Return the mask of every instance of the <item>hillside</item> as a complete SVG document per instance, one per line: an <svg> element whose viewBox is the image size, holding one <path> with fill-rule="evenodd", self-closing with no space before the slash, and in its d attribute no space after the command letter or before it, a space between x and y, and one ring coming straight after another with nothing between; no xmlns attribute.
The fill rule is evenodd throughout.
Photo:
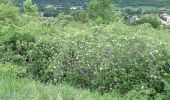
<svg viewBox="0 0 170 100"><path fill-rule="evenodd" d="M169 100L170 96L170 25L161 24L157 13L141 13L140 16L134 16L125 18L124 12L118 11L116 7L112 4L112 0L93 0L88 4L88 9L82 10L70 9L70 7L76 7L76 1L69 0L65 6L58 4L63 2L57 2L37 1L37 6L46 8L38 10L31 0L26 0L23 5L23 12L21 13L17 6L10 2L6 3L6 0L0 0L0 100L71 100L151 100ZM53 13L59 10L55 7L67 7L69 11L66 14L62 9L60 13L53 17L41 16L42 10ZM160 16L161 20L169 21L168 17ZM22 2L21 1L19 6L21 6ZM163 15L169 15L165 13Z"/></svg>
<svg viewBox="0 0 170 100"><path fill-rule="evenodd" d="M164 7L169 5L170 3L170 1L168 0L114 0L112 1L122 6L126 5L139 6L153 6Z"/></svg>
<svg viewBox="0 0 170 100"><path fill-rule="evenodd" d="M129 5L136 6L153 6L164 7L168 7L170 5L170 1L168 0L113 0L113 3L118 4L120 6L126 6L124 5L128 6L126 5L131 6ZM68 4L77 5L81 5L85 3L87 3L90 1L88 0L33 0L34 3L41 4ZM25 0L15 0L13 1L17 1L21 3Z"/></svg>

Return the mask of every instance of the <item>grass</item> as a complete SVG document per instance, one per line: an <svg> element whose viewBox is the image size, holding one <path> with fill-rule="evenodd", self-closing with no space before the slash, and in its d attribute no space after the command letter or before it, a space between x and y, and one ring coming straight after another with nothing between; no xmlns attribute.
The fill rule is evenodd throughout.
<svg viewBox="0 0 170 100"><path fill-rule="evenodd" d="M22 79L24 80L19 80L12 78L9 78L1 80L0 84L0 100L111 100L112 98L112 97L108 95L100 96L99 94L95 93L91 93L90 91L86 90L79 90L69 86L70 85L65 85L59 84L55 86L51 85L45 85L41 83L33 81L34 80Z"/></svg>
<svg viewBox="0 0 170 100"><path fill-rule="evenodd" d="M42 83L27 78L23 79L16 78L16 70L10 70L13 68L18 66L13 66L9 64L0 64L0 100L112 100L113 98L113 96L109 94L101 95L99 93L95 92L91 92L88 90L77 89L66 84L50 85L46 85ZM114 98L114 100L116 100L119 98Z"/></svg>
<svg viewBox="0 0 170 100"><path fill-rule="evenodd" d="M93 92L88 90L82 89L78 89L67 84L63 84L51 85L52 84L46 85L44 84L29 78L17 78L16 76L18 72L20 72L24 71L23 68L15 65L7 64L0 64L0 100L147 100L147 97L140 94L136 91L135 90L131 91L125 95L123 96L114 91L111 93L107 93L103 95L101 95L97 92L95 91Z"/></svg>

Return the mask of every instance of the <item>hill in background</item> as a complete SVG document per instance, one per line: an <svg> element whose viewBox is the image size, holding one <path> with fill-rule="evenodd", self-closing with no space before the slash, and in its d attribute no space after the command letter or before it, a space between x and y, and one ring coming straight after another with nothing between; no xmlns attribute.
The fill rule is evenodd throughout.
<svg viewBox="0 0 170 100"><path fill-rule="evenodd" d="M170 3L170 0L113 0L114 3L120 6L152 6L165 7L169 7ZM89 2L89 0L33 0L34 3L41 4L65 4L80 5L85 4ZM17 2L21 3L26 0L13 0L16 2L17 1Z"/></svg>

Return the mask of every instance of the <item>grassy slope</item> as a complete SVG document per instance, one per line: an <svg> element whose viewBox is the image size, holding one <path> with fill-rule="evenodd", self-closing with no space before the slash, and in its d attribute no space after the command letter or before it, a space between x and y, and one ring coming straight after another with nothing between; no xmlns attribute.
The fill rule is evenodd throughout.
<svg viewBox="0 0 170 100"><path fill-rule="evenodd" d="M30 80L27 79L19 80L12 78L7 78L9 79L5 79L1 80L0 84L0 100L100 100L111 100L111 95L100 96L100 95L96 93L92 93L86 90L79 90L74 88L67 85L57 85L55 86L51 85L45 86L44 84Z"/></svg>
<svg viewBox="0 0 170 100"><path fill-rule="evenodd" d="M46 85L39 82L34 81L31 79L17 79L16 77L16 73L19 71L21 71L21 69L17 68L19 66L15 66L8 64L0 64L0 100L111 100L113 97L110 95L104 95L102 96L97 93L93 93L87 90L76 89L67 85L63 85L59 84L55 86L53 85Z"/></svg>
<svg viewBox="0 0 170 100"><path fill-rule="evenodd" d="M42 84L44 83L37 82L31 79L26 78L24 79L20 79L16 78L16 74L17 72L21 72L23 70L21 66L21 70L20 67L9 64L0 64L0 100L147 100L146 98L135 91L132 91L127 94L123 96L122 96L115 92L113 92L109 94L100 95L100 94L96 92L92 92L88 90L77 89L66 84L48 85Z"/></svg>

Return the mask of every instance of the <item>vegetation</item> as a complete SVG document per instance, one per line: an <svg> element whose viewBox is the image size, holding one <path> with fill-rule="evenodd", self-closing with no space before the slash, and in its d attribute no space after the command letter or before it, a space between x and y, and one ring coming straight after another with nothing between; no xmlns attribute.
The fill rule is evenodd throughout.
<svg viewBox="0 0 170 100"><path fill-rule="evenodd" d="M5 3L0 3L0 57L0 78L1 76L0 87L0 99L40 99L83 99L88 98L93 100L104 99L109 100L113 98L123 100L137 100L142 98L142 100L168 100L170 97L170 79L170 54L169 29L159 24L155 16L151 15L143 15L138 24L131 26L126 25L123 20L122 14L120 14L110 0L92 0L89 5L87 11L76 12L72 12L69 14L60 13L57 17L51 18L46 18L38 15L37 6L33 5L31 0L26 0L24 3L25 12L21 13L11 2Z"/></svg>
<svg viewBox="0 0 170 100"><path fill-rule="evenodd" d="M26 0L23 5L24 7L25 13L36 13L37 12L37 8L36 5L32 5L32 0Z"/></svg>
<svg viewBox="0 0 170 100"><path fill-rule="evenodd" d="M110 100L114 99L125 100L142 100L146 99L147 100L148 96L141 93L149 93L149 91L141 91L139 92L135 90L131 91L125 95L124 96L114 91L111 92L113 93L100 95L99 93L90 91L88 90L76 89L66 84L59 84L55 85L55 86L51 84L47 85L41 83L33 80L29 78L25 78L19 79L16 75L21 72L25 72L24 71L23 67L15 65L11 65L10 63L5 63L7 64L0 64L0 79L1 77L0 84L0 99L5 100L3 99L14 100L14 99L21 100L30 99L35 100L39 99L48 100L54 99L61 100L85 100ZM159 93L156 97L159 97L155 100L161 100L161 96L162 97Z"/></svg>
<svg viewBox="0 0 170 100"><path fill-rule="evenodd" d="M138 14L136 15L143 13L141 12L146 12L150 11L160 13L166 12L170 12L170 2L167 0L133 0L111 0L108 2L112 2L110 4L114 3L118 8L118 10L120 10L125 13L130 14ZM33 0L33 2L34 4L35 2L38 7L40 12L43 12L45 17L56 17L59 13L63 12L68 14L68 10L69 11L71 7L81 7L83 8L77 10L87 9L86 8L91 0ZM24 11L22 3L23 5L24 0L14 0L14 2L19 8L20 6L20 11ZM114 11L109 8L110 6L107 7L103 9L110 9L109 11L105 11L106 13ZM48 8L47 5L54 6ZM92 3L95 4L94 2L98 1L97 0ZM101 6L100 10L102 8ZM114 6L113 8L115 8ZM104 13L103 11L102 13Z"/></svg>
<svg viewBox="0 0 170 100"><path fill-rule="evenodd" d="M106 1L100 0L91 0L91 1L88 7L89 17L92 19L100 20L104 20L106 22L111 22L117 20L118 17L115 6L112 4L112 0L104 0Z"/></svg>
<svg viewBox="0 0 170 100"><path fill-rule="evenodd" d="M169 1L167 0L153 0L155 1L151 0L112 0L113 2L121 6L151 6L164 7L168 7L169 5ZM33 0L34 4L36 2L38 4L43 4L41 3L46 4L68 4L81 5L85 2L89 2L91 0L63 0L65 1L59 0L49 0L51 1L43 0ZM24 0L20 0L18 1L22 3ZM14 0L16 1L18 0Z"/></svg>
<svg viewBox="0 0 170 100"><path fill-rule="evenodd" d="M157 28L159 28L161 24L161 23L158 19L156 15L152 14L144 14L146 15L142 15L139 19L140 20L137 20L134 24L140 25L138 24L150 23L148 24L152 25L152 27Z"/></svg>
<svg viewBox="0 0 170 100"><path fill-rule="evenodd" d="M47 100L55 99L60 100L68 100L72 99L77 100L99 100L107 99L108 100L112 98L112 96L107 94L106 94L103 96L102 96L96 92L91 92L88 90L86 90L76 89L68 85L64 84L59 84L55 86L51 85L48 85L48 86L39 82L37 82L31 79L22 79L22 80L17 78L17 73L22 71L23 69L24 68L15 65L7 64L1 64L0 67L0 79L1 77L0 84L0 99L3 100L15 100L13 99L22 100L28 99L37 100L42 100L40 99ZM18 70L13 70L16 69Z"/></svg>

